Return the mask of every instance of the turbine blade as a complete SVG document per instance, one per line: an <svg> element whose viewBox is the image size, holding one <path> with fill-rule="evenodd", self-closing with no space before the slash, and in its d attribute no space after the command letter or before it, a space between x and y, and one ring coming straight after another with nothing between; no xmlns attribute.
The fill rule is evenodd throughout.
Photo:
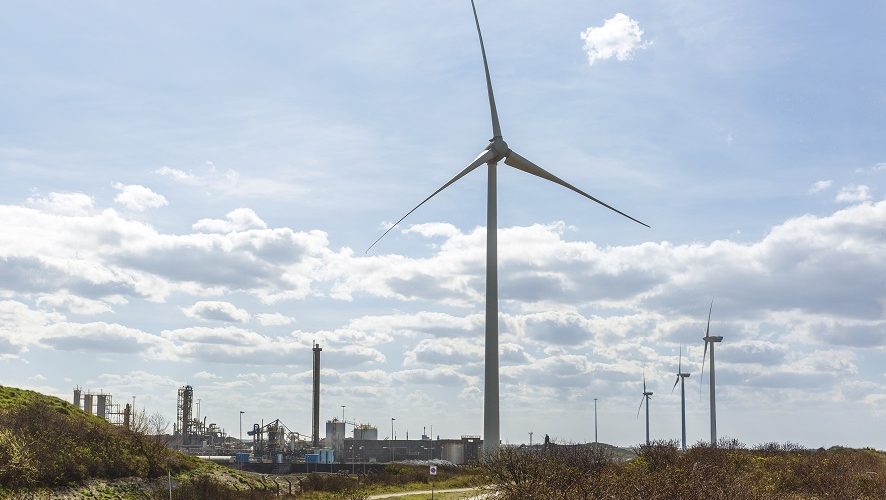
<svg viewBox="0 0 886 500"><path fill-rule="evenodd" d="M639 417L640 411L642 408L644 402L646 398L645 395L644 396L641 400L640 406L638 407L637 418Z"/></svg>
<svg viewBox="0 0 886 500"><path fill-rule="evenodd" d="M646 227L650 226L611 206L568 183L538 166L511 150L508 154L504 161L508 165L517 169L550 181L567 188L609 209L625 217Z"/></svg>
<svg viewBox="0 0 886 500"><path fill-rule="evenodd" d="M682 363L682 344L680 344L680 352L678 364L678 374L683 372L682 371L681 365Z"/></svg>
<svg viewBox="0 0 886 500"><path fill-rule="evenodd" d="M674 386L672 388L672 394L678 384L680 380L680 376L678 375L675 382Z"/></svg>
<svg viewBox="0 0 886 500"><path fill-rule="evenodd" d="M493 137L501 137L501 132L494 97L488 65L486 53L476 9L474 4L474 0L471 0L473 12L478 33L483 61L487 85L488 97L490 108L493 132Z"/></svg>
<svg viewBox="0 0 886 500"><path fill-rule="evenodd" d="M643 391L645 394L646 390L646 382L645 375L645 371L644 369L643 378Z"/></svg>
<svg viewBox="0 0 886 500"><path fill-rule="evenodd" d="M710 322L712 310L713 303L713 299L712 299L709 311L709 315L707 323L706 331L705 335L708 336L709 336L709 332Z"/></svg>
<svg viewBox="0 0 886 500"><path fill-rule="evenodd" d="M402 217L388 229L366 249L365 253L367 253L386 235L395 227L418 208L437 194L475 169L481 165L491 160L495 157L495 153L489 150L484 150L479 156L464 169L416 206Z"/></svg>

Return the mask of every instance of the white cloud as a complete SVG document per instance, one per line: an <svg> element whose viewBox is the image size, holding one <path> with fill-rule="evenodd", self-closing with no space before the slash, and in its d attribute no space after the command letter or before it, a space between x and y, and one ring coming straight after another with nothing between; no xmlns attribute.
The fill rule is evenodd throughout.
<svg viewBox="0 0 886 500"><path fill-rule="evenodd" d="M859 173L864 174L871 173L886 172L886 162L880 162L868 168L859 168L855 170L855 173Z"/></svg>
<svg viewBox="0 0 886 500"><path fill-rule="evenodd" d="M262 326L282 326L291 324L294 320L290 317L279 313L260 313L255 315L256 318Z"/></svg>
<svg viewBox="0 0 886 500"><path fill-rule="evenodd" d="M599 60L607 60L614 57L619 61L623 61L632 59L634 51L648 47L651 43L642 41L643 32L640 28L638 22L622 13L618 13L599 27L589 27L579 35L584 42L584 47L590 66Z"/></svg>
<svg viewBox="0 0 886 500"><path fill-rule="evenodd" d="M178 184L203 189L208 195L216 192L234 196L247 197L266 197L276 195L297 195L305 193L305 189L301 186L283 179L256 177L244 177L232 169L220 171L212 162L208 162L203 172L197 173L164 166L153 172L167 178Z"/></svg>
<svg viewBox="0 0 886 500"><path fill-rule="evenodd" d="M163 196L142 185L127 185L120 183L116 183L112 186L121 192L114 198L115 202L133 211L143 211L149 208L157 208L168 205L167 199Z"/></svg>
<svg viewBox="0 0 886 500"><path fill-rule="evenodd" d="M238 208L226 214L225 219L202 219L193 224L192 228L196 231L200 232L217 233L225 233L237 231L244 231L250 229L263 229L267 228L266 223L252 210L248 208Z"/></svg>
<svg viewBox="0 0 886 500"><path fill-rule="evenodd" d="M809 194L815 194L823 191L830 188L834 182L831 180L819 180L810 187L808 191Z"/></svg>
<svg viewBox="0 0 886 500"><path fill-rule="evenodd" d="M219 301L199 301L191 306L182 309L186 316L196 319L211 321L220 321L246 323L250 318L250 314L245 310L237 307L229 302Z"/></svg>
<svg viewBox="0 0 886 500"><path fill-rule="evenodd" d="M870 188L865 185L851 185L842 187L836 196L835 201L843 203L854 203L868 201L871 199Z"/></svg>
<svg viewBox="0 0 886 500"><path fill-rule="evenodd" d="M94 199L90 196L80 193L61 193L51 192L46 197L34 196L30 197L26 200L25 205L44 212L62 215L77 216L86 215L92 212L94 208Z"/></svg>
<svg viewBox="0 0 886 500"><path fill-rule="evenodd" d="M94 315L112 311L111 307L106 302L82 297L65 292L58 292L51 294L42 294L37 300L37 305L43 307L48 307L60 311L64 311L82 315Z"/></svg>

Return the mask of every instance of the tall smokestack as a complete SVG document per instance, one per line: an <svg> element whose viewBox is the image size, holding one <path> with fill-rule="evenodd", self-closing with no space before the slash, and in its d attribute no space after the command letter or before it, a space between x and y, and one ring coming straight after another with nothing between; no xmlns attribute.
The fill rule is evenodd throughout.
<svg viewBox="0 0 886 500"><path fill-rule="evenodd" d="M319 416L320 394L320 353L322 350L318 344L314 342L313 353L313 396L312 419L312 447L319 447Z"/></svg>

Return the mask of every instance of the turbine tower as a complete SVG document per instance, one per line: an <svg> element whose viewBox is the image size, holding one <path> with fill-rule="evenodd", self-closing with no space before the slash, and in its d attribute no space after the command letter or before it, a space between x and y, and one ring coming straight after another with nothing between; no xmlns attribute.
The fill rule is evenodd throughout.
<svg viewBox="0 0 886 500"><path fill-rule="evenodd" d="M366 251L367 252L396 226L417 209L433 197L483 164L487 165L487 218L485 334L484 417L483 451L494 452L499 448L500 439L499 410L498 296L497 263L497 164L501 161L514 168L560 185L644 226L648 225L607 204L561 179L513 151L503 139L496 108L487 59L475 5L472 0L472 8L479 39L485 74L493 136L480 154L461 171L408 212L382 234Z"/></svg>
<svg viewBox="0 0 886 500"><path fill-rule="evenodd" d="M680 346L680 354L678 364L678 371L676 374L676 380L672 392L676 387L679 382L681 389L681 425L682 449L686 451L686 427L685 404L685 378L690 377L690 373L683 373L682 370L682 343Z"/></svg>
<svg viewBox="0 0 886 500"><path fill-rule="evenodd" d="M715 365L714 344L723 341L723 336L710 336L710 323L713 301L713 299L709 310L709 315L705 332L703 339L705 343L705 347L701 370L701 379L700 383L703 385L704 364L709 344L710 346L710 378L709 382L710 396L711 446L717 447L716 421L715 374Z"/></svg>
<svg viewBox="0 0 886 500"><path fill-rule="evenodd" d="M639 417L640 410L641 410L645 401L646 405L646 445L648 446L650 443L650 431L649 408L649 401L654 392L648 391L647 392L645 376L645 372L644 370L643 381L643 397L641 400L640 406L638 408L637 417Z"/></svg>

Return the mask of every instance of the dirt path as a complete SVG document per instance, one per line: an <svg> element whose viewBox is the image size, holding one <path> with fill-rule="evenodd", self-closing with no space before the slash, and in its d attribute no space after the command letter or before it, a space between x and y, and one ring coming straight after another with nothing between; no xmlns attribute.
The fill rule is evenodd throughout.
<svg viewBox="0 0 886 500"><path fill-rule="evenodd" d="M380 494L369 496L369 500L376 500L423 494L427 495L431 494L431 490L421 490L419 491L405 491L401 492ZM455 488L453 489L442 489L434 490L435 493L452 493L476 491L478 488ZM476 499L486 498L486 494L477 494L479 495L471 498L478 498Z"/></svg>

